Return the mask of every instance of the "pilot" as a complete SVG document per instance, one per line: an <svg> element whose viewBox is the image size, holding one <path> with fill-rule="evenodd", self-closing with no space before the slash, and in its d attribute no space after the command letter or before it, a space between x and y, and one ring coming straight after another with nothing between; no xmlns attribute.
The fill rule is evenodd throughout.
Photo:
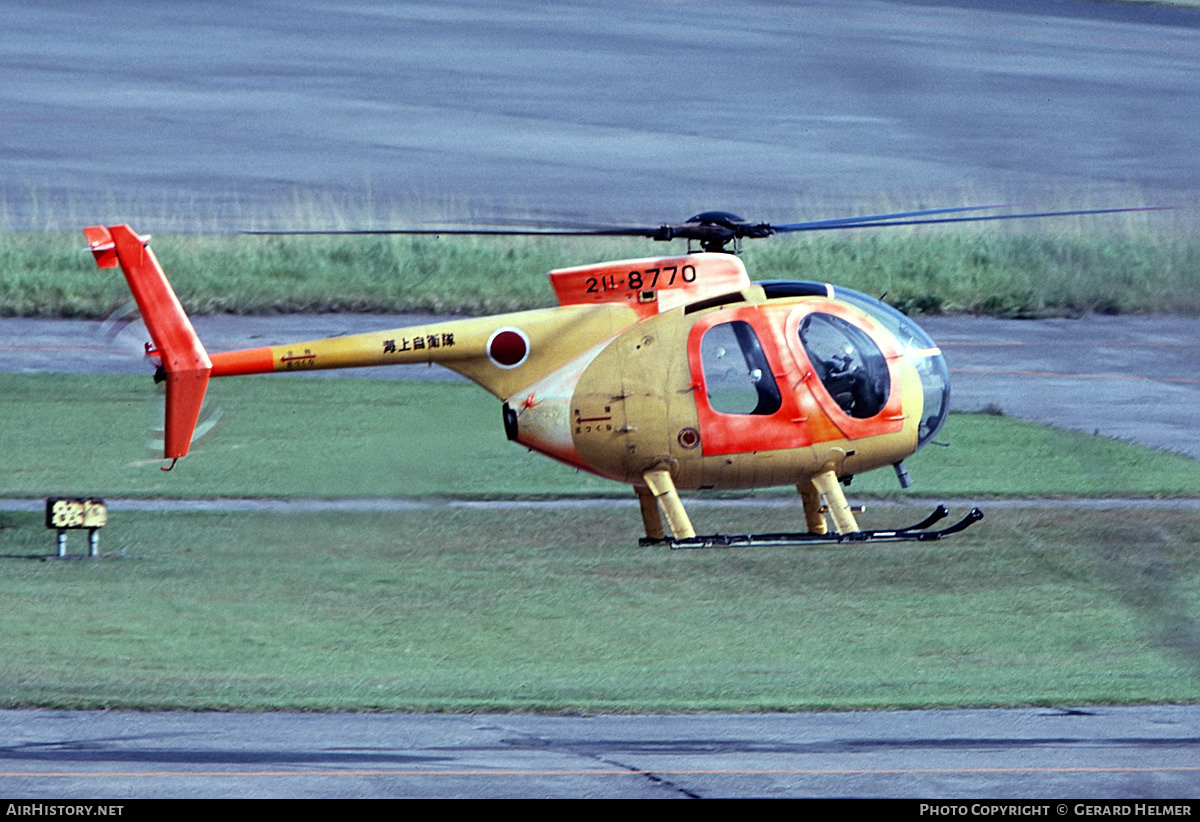
<svg viewBox="0 0 1200 822"><path fill-rule="evenodd" d="M831 396L846 413L852 415L855 407L861 400L863 393L867 388L865 376L861 367L857 366L855 360L855 352L853 347L848 341L842 343L832 358L823 362L826 375L825 385Z"/></svg>

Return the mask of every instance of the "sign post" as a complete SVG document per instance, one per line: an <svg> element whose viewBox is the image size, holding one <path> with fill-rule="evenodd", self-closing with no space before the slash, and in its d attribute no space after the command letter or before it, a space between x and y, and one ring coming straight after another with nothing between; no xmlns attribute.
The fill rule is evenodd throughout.
<svg viewBox="0 0 1200 822"><path fill-rule="evenodd" d="M71 530L88 530L89 558L99 558L99 537L98 532L107 522L107 506L103 500L92 498L46 498L46 527L56 530L57 559L67 559L67 533Z"/></svg>

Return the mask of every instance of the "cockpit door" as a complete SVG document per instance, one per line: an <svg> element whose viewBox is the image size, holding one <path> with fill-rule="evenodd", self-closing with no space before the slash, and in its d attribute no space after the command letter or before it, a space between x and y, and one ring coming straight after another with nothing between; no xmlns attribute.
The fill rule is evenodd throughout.
<svg viewBox="0 0 1200 822"><path fill-rule="evenodd" d="M788 316L785 327L786 344L801 371L806 387L829 419L846 438L856 438L894 432L902 427L904 418L899 363L902 355L892 334L871 318L854 308L833 300L812 300L799 304Z"/></svg>
<svg viewBox="0 0 1200 822"><path fill-rule="evenodd" d="M698 319L689 333L688 352L703 454L708 455L754 452L806 446L814 443L814 431L834 439L841 435L827 424L811 427L808 410L822 413L810 400L806 411L795 391L800 378L781 336L787 310L768 312L765 306L742 306L713 312Z"/></svg>

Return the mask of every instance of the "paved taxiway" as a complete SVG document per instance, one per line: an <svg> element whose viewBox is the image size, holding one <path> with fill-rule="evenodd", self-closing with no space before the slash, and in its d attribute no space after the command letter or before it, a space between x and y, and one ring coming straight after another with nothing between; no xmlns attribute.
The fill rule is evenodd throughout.
<svg viewBox="0 0 1200 822"><path fill-rule="evenodd" d="M679 219L715 207L777 222L836 216L883 199L904 208L983 197L985 202L1194 202L1200 179L1194 124L1200 120L1200 12L1163 3L1103 3L1068 0L890 0L718 3L671 0L595 0L587 3L401 2L250 2L224 14L219 3L158 3L94 0L82 25L75 4L17 3L0 28L0 217L33 227L156 216L139 229L158 234L176 226L293 225L299 217L333 222L396 210L412 219L525 217L618 222Z"/></svg>
<svg viewBox="0 0 1200 822"><path fill-rule="evenodd" d="M1087 710L1037 709L759 715L644 716L253 714L0 711L0 794L8 798L261 797L612 797L643 798L851 796L990 798L1200 798L1200 706L1103 708Z"/></svg>

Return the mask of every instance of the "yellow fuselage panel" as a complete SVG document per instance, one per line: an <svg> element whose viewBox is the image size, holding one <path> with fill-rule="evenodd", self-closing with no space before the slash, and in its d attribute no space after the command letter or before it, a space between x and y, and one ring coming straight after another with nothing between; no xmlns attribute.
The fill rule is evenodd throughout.
<svg viewBox="0 0 1200 822"><path fill-rule="evenodd" d="M646 468L673 458L672 439L680 428L695 425L695 407L686 356L686 335L689 324L679 310L647 319L613 341L600 352L582 375L572 402L580 420L574 431L576 450L598 474L627 482L636 482Z"/></svg>

